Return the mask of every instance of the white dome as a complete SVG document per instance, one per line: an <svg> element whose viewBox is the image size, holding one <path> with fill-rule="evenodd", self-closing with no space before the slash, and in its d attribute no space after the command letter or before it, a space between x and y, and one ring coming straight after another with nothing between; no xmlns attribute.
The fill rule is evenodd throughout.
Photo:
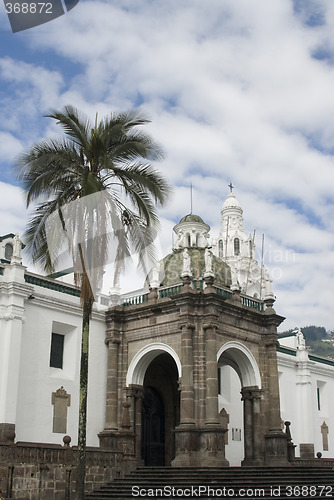
<svg viewBox="0 0 334 500"><path fill-rule="evenodd" d="M236 198L234 194L235 193L230 193L224 203L222 207L222 211L233 208L238 209L241 211L243 211L239 202Z"/></svg>

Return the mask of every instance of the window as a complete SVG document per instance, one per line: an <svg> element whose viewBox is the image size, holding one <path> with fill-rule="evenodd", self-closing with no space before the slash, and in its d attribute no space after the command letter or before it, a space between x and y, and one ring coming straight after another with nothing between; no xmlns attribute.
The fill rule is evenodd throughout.
<svg viewBox="0 0 334 500"><path fill-rule="evenodd" d="M51 344L50 359L50 367L62 369L63 367L64 342L64 335L53 333L52 334Z"/></svg>
<svg viewBox="0 0 334 500"><path fill-rule="evenodd" d="M239 238L235 238L234 241L234 255L239 255L240 253L240 242Z"/></svg>
<svg viewBox="0 0 334 500"><path fill-rule="evenodd" d="M13 248L12 244L8 243L5 246L5 259L9 261L10 261L13 254Z"/></svg>
<svg viewBox="0 0 334 500"><path fill-rule="evenodd" d="M328 396L327 391L326 382L318 380L317 379L316 390L316 398L317 410L320 411L322 416L328 415Z"/></svg>
<svg viewBox="0 0 334 500"><path fill-rule="evenodd" d="M100 300L101 305L108 306L109 306L109 298L107 297L101 297Z"/></svg>
<svg viewBox="0 0 334 500"><path fill-rule="evenodd" d="M219 240L219 257L223 257L223 240Z"/></svg>

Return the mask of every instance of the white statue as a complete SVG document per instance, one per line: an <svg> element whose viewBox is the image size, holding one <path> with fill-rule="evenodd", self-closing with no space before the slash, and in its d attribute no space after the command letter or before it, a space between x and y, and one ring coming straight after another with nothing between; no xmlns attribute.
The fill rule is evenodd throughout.
<svg viewBox="0 0 334 500"><path fill-rule="evenodd" d="M233 265L232 263L231 268L231 290L233 291L240 292L241 290L240 281L239 283L238 276L238 269L237 264Z"/></svg>
<svg viewBox="0 0 334 500"><path fill-rule="evenodd" d="M299 328L297 332L297 346L300 347L305 347L305 338L300 328Z"/></svg>
<svg viewBox="0 0 334 500"><path fill-rule="evenodd" d="M182 248L183 244L182 246L183 234L183 230L180 230L178 233L176 243L175 241L174 247L175 249Z"/></svg>
<svg viewBox="0 0 334 500"><path fill-rule="evenodd" d="M208 273L212 273L212 254L211 250L207 247L205 250L205 272Z"/></svg>
<svg viewBox="0 0 334 500"><path fill-rule="evenodd" d="M17 263L21 264L22 262L22 243L19 237L19 235L20 234L16 233L13 239L13 253L11 261L13 263Z"/></svg>
<svg viewBox="0 0 334 500"><path fill-rule="evenodd" d="M183 273L186 274L191 275L191 271L190 266L191 262L190 261L190 256L187 249L185 248L183 251Z"/></svg>

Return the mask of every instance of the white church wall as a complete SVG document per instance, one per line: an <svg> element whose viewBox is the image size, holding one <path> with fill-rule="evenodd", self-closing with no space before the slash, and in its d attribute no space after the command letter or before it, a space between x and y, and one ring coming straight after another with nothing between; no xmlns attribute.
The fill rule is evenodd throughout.
<svg viewBox="0 0 334 500"><path fill-rule="evenodd" d="M66 434L71 436L73 446L77 443L79 391L79 375L81 343L81 330L82 314L78 298L39 287L35 287L35 298L26 302L25 320L23 326L18 405L16 423L16 441L46 442L62 444L63 434L53 432L53 414L52 393L63 387L71 397L70 404L67 409L67 425ZM93 313L90 332L90 352L88 402L87 445L92 446L99 446L97 434L104 428L107 355L107 348L104 343L105 335L105 321L103 313ZM50 368L50 353L52 333L64 335L64 345L63 368Z"/></svg>
<svg viewBox="0 0 334 500"><path fill-rule="evenodd" d="M321 452L324 458L334 456L334 402L331 396L334 388L334 369L333 362L315 357L310 360L306 350L307 361L298 361L299 352L291 349L290 354L278 352L278 360L281 412L282 420L291 422L291 429L292 439L296 446L296 456L300 456L300 443L314 443L314 453ZM324 449L322 426L324 422L328 429L328 450Z"/></svg>

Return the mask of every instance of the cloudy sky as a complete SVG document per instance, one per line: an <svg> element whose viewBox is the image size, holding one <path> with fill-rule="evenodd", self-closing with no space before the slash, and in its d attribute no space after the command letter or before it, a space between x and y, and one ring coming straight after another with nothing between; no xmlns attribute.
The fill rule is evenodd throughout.
<svg viewBox="0 0 334 500"><path fill-rule="evenodd" d="M97 111L100 117L114 110L125 110L140 107L153 119L148 129L166 152L166 159L158 166L174 188L174 196L168 206L159 212L162 227L160 238L163 254L170 251L172 226L190 211L189 185L193 184L193 212L199 214L211 227L213 236L219 232L221 206L229 192L228 183L233 181L236 195L244 209L245 229L249 232L256 230L258 254L265 233L264 259L273 279L277 312L287 318L281 329L314 324L334 330L334 196L334 0L81 0L75 8L52 22L18 33L12 33L3 3L0 7L0 198L1 234L24 231L27 215L21 191L13 173L13 162L18 153L40 138L57 134L57 127L48 119L43 117L50 108L60 108L69 102L94 117ZM127 290L137 280L122 282Z"/></svg>

